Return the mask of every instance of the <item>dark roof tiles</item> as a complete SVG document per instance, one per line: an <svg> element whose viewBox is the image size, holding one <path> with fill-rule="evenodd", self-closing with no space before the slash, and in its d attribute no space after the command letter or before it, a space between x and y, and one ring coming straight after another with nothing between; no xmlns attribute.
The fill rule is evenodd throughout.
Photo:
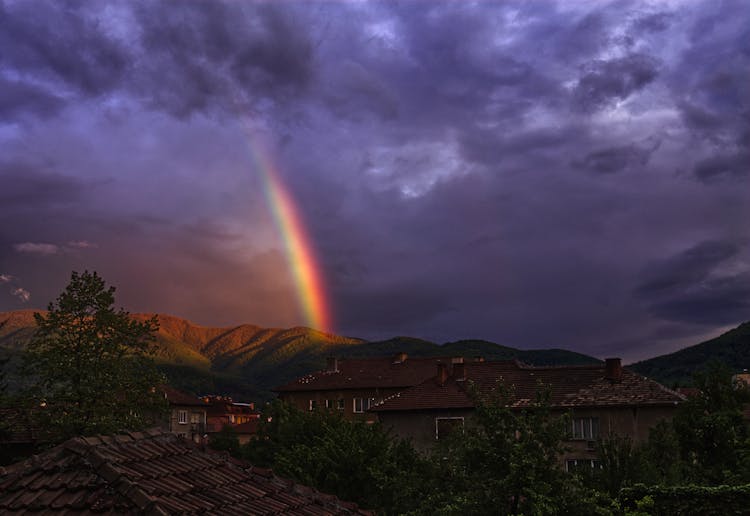
<svg viewBox="0 0 750 516"><path fill-rule="evenodd" d="M206 452L190 442L169 434L150 431L116 438L89 437L73 439L24 462L0 469L0 514L35 512L51 514L125 513L188 514L370 514L356 506L275 476L272 472L229 458L222 454Z"/></svg>
<svg viewBox="0 0 750 516"><path fill-rule="evenodd" d="M514 361L465 363L465 381L450 377L441 385L435 376L415 386L392 396L370 409L375 412L409 410L422 410L456 408L472 408L474 404L468 388L473 384L480 393L488 393L502 385L509 390L512 406L519 407L527 406L533 403L540 386L550 386L551 406L558 408L609 406L675 405L686 398L654 381L622 368L621 380L614 381L605 377L604 365L538 367L530 366Z"/></svg>
<svg viewBox="0 0 750 516"><path fill-rule="evenodd" d="M191 406L197 406L205 408L207 404L202 400L196 397L178 390L167 385L162 385L160 388L170 405Z"/></svg>
<svg viewBox="0 0 750 516"><path fill-rule="evenodd" d="M392 357L338 359L336 372L327 370L315 372L299 378L283 386L275 388L277 392L284 392L376 388L401 388L413 386L434 375L437 362L450 363L451 357L408 358L403 361L397 361Z"/></svg>

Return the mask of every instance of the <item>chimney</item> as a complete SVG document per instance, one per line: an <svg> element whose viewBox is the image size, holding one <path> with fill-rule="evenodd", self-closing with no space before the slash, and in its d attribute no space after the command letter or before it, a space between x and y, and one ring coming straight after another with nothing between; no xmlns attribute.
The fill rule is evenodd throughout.
<svg viewBox="0 0 750 516"><path fill-rule="evenodd" d="M338 366L338 359L334 356L328 356L327 359L326 371L329 372L337 372L339 371Z"/></svg>
<svg viewBox="0 0 750 516"><path fill-rule="evenodd" d="M465 364L462 360L461 362L453 362L453 376L456 381L464 381L466 378L466 373Z"/></svg>
<svg viewBox="0 0 750 516"><path fill-rule="evenodd" d="M439 385L442 386L446 383L448 376L447 368L445 363L438 362L437 367L437 380Z"/></svg>
<svg viewBox="0 0 750 516"><path fill-rule="evenodd" d="M622 378L623 371L620 358L607 358L605 361L605 378L614 382L619 382Z"/></svg>
<svg viewBox="0 0 750 516"><path fill-rule="evenodd" d="M407 361L408 356L406 352L399 352L395 354L393 361L394 364L403 363Z"/></svg>

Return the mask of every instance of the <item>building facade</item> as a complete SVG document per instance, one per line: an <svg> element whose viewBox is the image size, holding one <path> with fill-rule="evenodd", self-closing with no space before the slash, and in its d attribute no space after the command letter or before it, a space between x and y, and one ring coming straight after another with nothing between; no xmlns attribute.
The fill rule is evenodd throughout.
<svg viewBox="0 0 750 516"><path fill-rule="evenodd" d="M570 418L569 438L565 444L568 450L561 459L567 467L595 466L597 461L596 444L599 439L611 436L627 437L636 442L646 441L651 428L660 421L671 418L684 396L622 367L619 359L609 359L602 365L539 367L529 366L516 361L465 363L458 361L438 364L432 377L379 403L370 409L382 423L400 437L411 439L417 449L427 450L448 433L470 424L475 405L475 396L471 393L486 394L498 388L505 389L512 410L521 410L532 407L540 387L549 389L552 414L567 414Z"/></svg>
<svg viewBox="0 0 750 516"><path fill-rule="evenodd" d="M189 439L197 443L201 442L206 433L206 426L207 416L206 403L196 397L165 385L161 387L163 393L165 398L169 404L169 410L168 415L162 426L164 430L184 438Z"/></svg>
<svg viewBox="0 0 750 516"><path fill-rule="evenodd" d="M377 415L368 410L387 398L418 384L434 375L436 364L451 359L446 357L412 358L405 353L398 353L391 357L344 359L329 357L326 369L307 375L275 389L280 399L302 410L308 411L321 410L339 411L347 419L373 421L377 420Z"/></svg>

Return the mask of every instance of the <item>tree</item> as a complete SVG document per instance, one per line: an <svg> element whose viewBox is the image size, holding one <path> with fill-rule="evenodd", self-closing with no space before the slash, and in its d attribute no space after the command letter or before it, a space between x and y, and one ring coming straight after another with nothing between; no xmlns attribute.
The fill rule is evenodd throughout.
<svg viewBox="0 0 750 516"><path fill-rule="evenodd" d="M389 514L405 514L416 508L422 495L422 485L428 475L428 462L420 457L408 442L395 439L378 424L348 421L336 412L325 411L303 412L276 399L264 409L257 439L250 441L242 450L243 456L254 464L273 468L275 472L344 499L356 502L361 506Z"/></svg>
<svg viewBox="0 0 750 516"><path fill-rule="evenodd" d="M680 445L671 420L662 420L650 429L648 441L642 447L643 458L645 463L642 481L648 485L655 485L670 486L679 484L683 478L683 466L680 456Z"/></svg>
<svg viewBox="0 0 750 516"><path fill-rule="evenodd" d="M240 452L240 443L236 432L231 425L225 424L218 433L211 437L210 442L210 446L215 450L222 451L226 451L233 456L238 456Z"/></svg>
<svg viewBox="0 0 750 516"><path fill-rule="evenodd" d="M739 472L746 471L744 458L748 453L748 429L742 415L743 402L747 400L747 387L733 382L731 370L719 362L714 362L702 373L697 373L693 380L700 393L682 404L673 420L673 424L688 482L710 485L750 481L750 476L742 473L742 478L735 478Z"/></svg>
<svg viewBox="0 0 750 516"><path fill-rule="evenodd" d="M166 402L155 388L164 381L150 356L151 346L158 324L156 318L141 322L131 319L127 311L113 309L115 287L107 287L97 272L73 273L69 284L56 300L49 304L47 314L35 313L37 328L24 360L24 369L34 380L30 395L41 421L57 441L74 436L138 429L154 422L166 408Z"/></svg>
<svg viewBox="0 0 750 516"><path fill-rule="evenodd" d="M597 449L601 468L587 468L595 486L600 490L615 498L623 487L627 487L643 480L649 471L646 461L645 451L634 443L630 437L611 434L600 440L597 444Z"/></svg>
<svg viewBox="0 0 750 516"><path fill-rule="evenodd" d="M549 390L540 386L536 400L524 409L512 409L513 393L500 384L490 393L473 392L475 411L463 432L452 432L445 441L439 441L440 446L433 455L435 470L439 472L419 512L426 514L597 514L598 509L594 493L583 487L578 478L562 470L559 460L568 426L566 417L551 414L549 408Z"/></svg>

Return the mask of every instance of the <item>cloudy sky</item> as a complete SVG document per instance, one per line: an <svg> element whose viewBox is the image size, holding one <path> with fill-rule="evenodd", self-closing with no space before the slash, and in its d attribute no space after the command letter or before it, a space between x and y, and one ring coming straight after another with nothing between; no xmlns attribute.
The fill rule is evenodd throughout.
<svg viewBox="0 0 750 516"><path fill-rule="evenodd" d="M295 200L317 254L337 333L375 339L404 334L439 341L478 337L517 347L563 347L599 356L618 355L631 360L666 352L716 334L750 318L750 11L743 1L495 2L422 1L212 2L208 0L157 2L0 0L0 310L45 306L66 284L72 270L94 269L118 289L118 302L130 310L173 313L203 324L305 325L292 273L264 191L254 154L260 148L277 163L279 175Z"/></svg>

